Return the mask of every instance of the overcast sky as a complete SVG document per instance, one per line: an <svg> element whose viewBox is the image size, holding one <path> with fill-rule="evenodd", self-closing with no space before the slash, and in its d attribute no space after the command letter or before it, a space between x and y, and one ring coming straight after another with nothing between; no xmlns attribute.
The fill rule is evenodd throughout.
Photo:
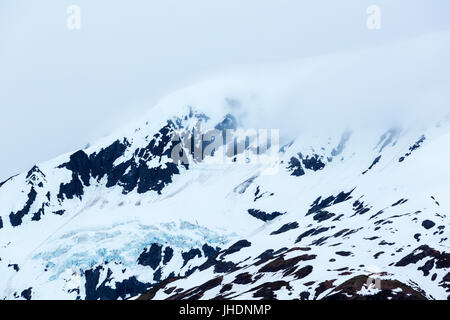
<svg viewBox="0 0 450 320"><path fill-rule="evenodd" d="M167 93L227 68L267 62L279 61L380 45L412 38L428 33L450 29L450 0L383 0L377 1L355 0L188 0L135 0L131 1L95 0L0 0L0 181L29 168L34 164L85 146L90 141L109 133L125 122L136 119L150 106ZM381 7L381 30L368 30L366 26L366 8L373 3ZM66 27L67 7L73 3L81 8L81 30L71 30Z"/></svg>

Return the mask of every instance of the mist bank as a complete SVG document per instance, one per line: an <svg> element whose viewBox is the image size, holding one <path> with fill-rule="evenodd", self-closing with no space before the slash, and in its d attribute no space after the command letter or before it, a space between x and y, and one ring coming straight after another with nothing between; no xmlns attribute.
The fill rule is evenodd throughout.
<svg viewBox="0 0 450 320"><path fill-rule="evenodd" d="M244 128L271 128L280 129L282 135L295 136L306 130L377 129L391 127L407 128L413 126L427 126L434 125L449 115L450 97L450 63L450 32L443 32L420 37L409 41L353 52L345 52L274 64L245 67L207 78L198 83L178 91L162 99L155 107L150 109L148 117L156 113L160 114L175 115L185 108L193 106L209 115L230 113L236 116Z"/></svg>

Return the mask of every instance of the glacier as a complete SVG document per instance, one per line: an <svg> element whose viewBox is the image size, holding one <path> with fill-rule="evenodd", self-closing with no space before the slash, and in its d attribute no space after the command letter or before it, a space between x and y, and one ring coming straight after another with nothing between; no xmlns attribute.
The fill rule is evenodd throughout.
<svg viewBox="0 0 450 320"><path fill-rule="evenodd" d="M450 144L449 33L440 33L398 44L357 52L343 53L249 69L219 76L178 91L164 98L137 122L131 123L86 147L45 162L0 183L0 298L5 299L366 299L446 299L450 297L449 208L450 168L447 164ZM193 131L200 123L203 134L215 128L232 130L239 141L239 129L277 129L280 133L280 147L273 143L268 149L277 156L268 163L246 161L250 153L239 153L222 162L213 155L200 159L188 152L188 164L173 163L170 156L177 143L171 139L174 134ZM379 289L368 282L379 278ZM267 164L278 170L267 172Z"/></svg>

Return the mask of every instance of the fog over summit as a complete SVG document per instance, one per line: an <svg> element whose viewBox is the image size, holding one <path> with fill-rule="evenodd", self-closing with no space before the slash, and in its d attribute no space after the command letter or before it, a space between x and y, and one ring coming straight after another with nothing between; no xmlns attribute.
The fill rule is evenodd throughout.
<svg viewBox="0 0 450 320"><path fill-rule="evenodd" d="M450 64L447 58L450 53L450 32L443 32L417 38L399 43L374 48L277 63L260 65L229 71L223 74L210 77L198 83L175 92L165 97L154 107L150 108L149 115L156 113L167 113L191 106L210 114L228 112L236 116L244 128L275 128L280 130L283 136L292 138L304 131L313 130L328 131L350 129L364 130L396 127L406 129L412 126L424 127L436 125L450 114L450 93L448 89L450 85Z"/></svg>
<svg viewBox="0 0 450 320"><path fill-rule="evenodd" d="M0 137L7 137L13 135L15 139L1 139L0 150L7 150L8 156L2 157L4 165L0 170L0 181L25 170L34 164L84 146L90 141L94 140L139 117L160 99L176 90L215 74L222 74L231 68L244 69L249 65L261 65L351 51L397 43L423 35L450 29L450 21L447 16L450 6L447 0L424 1L420 0L381 0L377 2L381 9L381 30L368 30L366 24L368 7L374 3L368 0L326 1L256 0L233 0L213 2L206 0L180 1L157 1L139 0L124 4L119 0L75 1L44 0L37 2L22 0L3 0L0 4L0 104L2 115L0 119ZM68 5L78 5L81 9L81 30L67 29ZM416 49L417 56L430 50L427 45Z"/></svg>
<svg viewBox="0 0 450 320"><path fill-rule="evenodd" d="M450 299L450 168L448 161L450 154L450 29L436 17L446 16L434 6L412 6L413 1L380 1L383 23L372 29L366 22L366 1L330 1L324 10L323 1L214 1L163 2L137 1L126 8L115 1L80 1L82 28L58 29L60 21L53 16L66 7L63 1L27 5L19 0L1 2L0 7L24 18L1 20L0 33L9 28L7 37L0 37L0 106L6 110L0 117L1 176L20 172L7 179L0 178L0 299L142 300L269 300L417 300ZM27 24L49 16L35 28L43 33L23 38Z"/></svg>

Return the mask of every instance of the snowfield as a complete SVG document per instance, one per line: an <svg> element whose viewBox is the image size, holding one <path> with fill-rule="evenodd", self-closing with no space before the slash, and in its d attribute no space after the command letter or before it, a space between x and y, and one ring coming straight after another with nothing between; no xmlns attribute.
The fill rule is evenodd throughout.
<svg viewBox="0 0 450 320"><path fill-rule="evenodd" d="M447 299L450 295L450 255L449 251L450 193L450 99L449 32L427 36L408 42L359 52L343 53L231 73L176 92L160 101L139 122L129 124L87 147L39 164L27 171L0 183L0 298L5 299L432 299ZM171 135L191 131L200 124L203 135L214 129L234 131L238 129L277 129L280 135L279 146L272 140L270 162L247 161L251 151L223 158L224 144L212 155L200 160L188 153L189 164L173 163L171 154L177 144Z"/></svg>

